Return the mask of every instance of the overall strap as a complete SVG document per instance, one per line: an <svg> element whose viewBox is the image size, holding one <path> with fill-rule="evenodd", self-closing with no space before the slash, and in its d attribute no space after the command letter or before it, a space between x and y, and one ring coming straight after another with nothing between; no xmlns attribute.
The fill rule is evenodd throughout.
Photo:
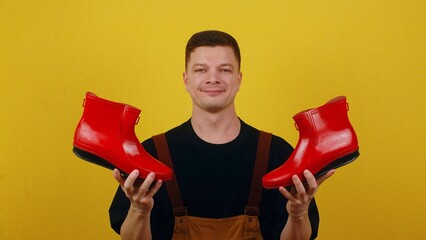
<svg viewBox="0 0 426 240"><path fill-rule="evenodd" d="M262 190L263 188L261 182L262 177L266 174L268 159L269 161L269 155L270 145L272 137L272 134L260 130L256 156L256 157L252 180L250 192L249 191L248 203L245 209L245 215L252 215L259 216L259 208L261 197Z"/></svg>
<svg viewBox="0 0 426 240"><path fill-rule="evenodd" d="M167 190L168 194L173 210L173 216L183 216L187 214L187 211L183 204L177 181L175 173L170 181L165 182L165 186ZM162 162L171 168L174 173L173 163L171 159L170 152L168 146L166 137L164 133L157 135L153 136L153 138L158 158L158 160Z"/></svg>

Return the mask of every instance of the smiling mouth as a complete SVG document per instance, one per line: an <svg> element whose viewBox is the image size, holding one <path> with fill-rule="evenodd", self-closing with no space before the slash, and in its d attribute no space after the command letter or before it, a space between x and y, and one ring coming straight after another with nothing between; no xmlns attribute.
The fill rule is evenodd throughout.
<svg viewBox="0 0 426 240"><path fill-rule="evenodd" d="M215 95L225 92L225 90L221 89L201 89L200 91L204 93L210 94L211 95Z"/></svg>

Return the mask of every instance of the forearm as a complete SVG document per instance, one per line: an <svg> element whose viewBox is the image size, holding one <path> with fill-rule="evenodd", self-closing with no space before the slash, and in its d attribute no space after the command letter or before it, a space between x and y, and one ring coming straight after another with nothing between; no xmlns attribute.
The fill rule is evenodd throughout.
<svg viewBox="0 0 426 240"><path fill-rule="evenodd" d="M295 217L289 216L289 217L286 224L281 233L280 239L283 240L308 240L310 237L312 233L311 225L310 222L309 217L306 213L306 215Z"/></svg>
<svg viewBox="0 0 426 240"><path fill-rule="evenodd" d="M121 227L121 231L120 233L122 240L136 240L145 239L149 240L153 237L151 236L150 223L150 214L148 213L142 213L139 211L130 209L126 218Z"/></svg>

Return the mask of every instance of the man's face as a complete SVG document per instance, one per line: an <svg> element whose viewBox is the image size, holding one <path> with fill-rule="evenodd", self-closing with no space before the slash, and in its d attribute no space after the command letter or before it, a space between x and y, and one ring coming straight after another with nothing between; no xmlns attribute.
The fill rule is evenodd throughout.
<svg viewBox="0 0 426 240"><path fill-rule="evenodd" d="M191 54L189 62L188 61L186 71L183 75L183 78L187 92L189 93L193 101L193 107L202 109L202 110L210 112L217 112L229 107L233 107L235 97L239 89L242 77L237 60L231 47L225 46L216 46L212 47L206 46L196 48Z"/></svg>

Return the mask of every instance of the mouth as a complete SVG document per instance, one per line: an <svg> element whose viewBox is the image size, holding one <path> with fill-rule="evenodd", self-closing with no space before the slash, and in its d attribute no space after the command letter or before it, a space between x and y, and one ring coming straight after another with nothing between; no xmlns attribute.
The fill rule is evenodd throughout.
<svg viewBox="0 0 426 240"><path fill-rule="evenodd" d="M200 91L209 95L218 95L226 91L223 89L200 89Z"/></svg>

